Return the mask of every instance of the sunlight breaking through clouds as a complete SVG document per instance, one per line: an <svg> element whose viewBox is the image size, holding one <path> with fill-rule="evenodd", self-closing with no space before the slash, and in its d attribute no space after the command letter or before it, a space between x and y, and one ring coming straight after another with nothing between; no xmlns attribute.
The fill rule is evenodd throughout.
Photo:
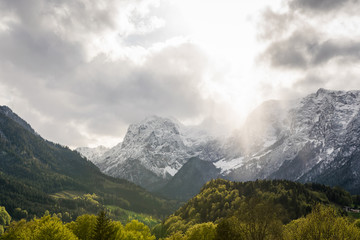
<svg viewBox="0 0 360 240"><path fill-rule="evenodd" d="M71 146L97 145L99 139L110 145L122 138L128 125L150 115L173 116L187 123L195 123L210 118L226 124L231 128L239 127L250 111L264 100L275 98L288 98L299 97L315 91L320 87L348 90L360 87L358 79L360 54L358 5L351 1L331 1L329 5L321 1L304 0L270 1L257 0L248 2L230 0L222 1L159 0L63 1L59 2L40 0L35 2L0 0L0 89L4 90L0 99L29 121L45 138ZM62 126L67 134L59 134L53 126Z"/></svg>

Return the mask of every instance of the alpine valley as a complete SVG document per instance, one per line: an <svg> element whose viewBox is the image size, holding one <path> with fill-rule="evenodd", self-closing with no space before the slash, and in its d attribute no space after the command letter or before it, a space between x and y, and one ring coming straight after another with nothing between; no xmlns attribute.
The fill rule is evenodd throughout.
<svg viewBox="0 0 360 240"><path fill-rule="evenodd" d="M318 91L303 98L291 101L283 101L273 100L265 102L258 107L249 115L242 128L233 132L229 136L215 134L205 127L193 127L185 126L174 119L152 116L138 123L130 125L123 142L108 150L102 147L93 149L87 148L76 149L101 169L103 173L118 178L126 179L151 191L159 193L167 197L183 200L189 199L200 191L201 186L211 179L221 178L237 181L246 181L260 179L284 179L301 182L316 182L332 186L338 185L354 194L360 194L360 91L334 91L319 89Z"/></svg>
<svg viewBox="0 0 360 240"><path fill-rule="evenodd" d="M210 121L198 126L186 126L174 119L152 116L138 123L130 125L123 141L110 149L101 146L94 148L82 147L76 151L44 139L24 120L6 106L0 106L0 221L0 239L48 239L52 236L61 236L53 239L219 239L293 239L301 234L314 234L313 226L338 239L360 239L359 216L360 194L360 181L358 176L360 151L360 91L332 91L321 89L315 93L294 101L267 101L252 112L242 128L227 135L220 132L223 128ZM259 238L250 237L248 229L254 225L257 233L266 234ZM305 235L301 239L316 239ZM337 226L330 231L330 226Z"/></svg>

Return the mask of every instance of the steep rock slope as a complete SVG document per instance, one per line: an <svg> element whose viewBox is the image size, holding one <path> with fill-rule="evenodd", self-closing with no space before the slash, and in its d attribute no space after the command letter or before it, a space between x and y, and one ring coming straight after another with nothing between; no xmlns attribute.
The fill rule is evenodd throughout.
<svg viewBox="0 0 360 240"><path fill-rule="evenodd" d="M79 152L81 156L87 158L88 160L95 161L95 162L92 163L96 163L96 158L97 159L98 159L105 154L104 153L108 151L110 149L105 147L101 145L99 146L94 148L86 147L80 147L75 149L75 151Z"/></svg>
<svg viewBox="0 0 360 240"><path fill-rule="evenodd" d="M218 177L220 173L220 171L212 162L200 160L199 158L193 157L186 162L183 166L175 175L162 189L157 191L161 194L172 199L187 200L198 194L202 186L209 181Z"/></svg>
<svg viewBox="0 0 360 240"><path fill-rule="evenodd" d="M203 130L196 128L189 128L182 125L175 120L153 116L144 120L139 123L130 125L123 142L106 152L101 157L92 160L104 173L114 177L123 178L133 182L151 190L161 187L178 172L181 167L193 156L197 156L207 161L216 161L222 158L223 154L220 142L214 138L210 136Z"/></svg>
<svg viewBox="0 0 360 240"><path fill-rule="evenodd" d="M345 182L349 181L358 186L358 181L350 181L356 178L356 171L349 168L357 169L360 165L356 158L358 153L359 127L360 91L331 91L320 88L317 92L295 102L272 102L272 105L277 105L274 109L281 109L281 114L276 114L276 110L272 110L268 114L263 108L268 109L267 103L259 107L256 111L263 113L263 118L257 118L259 129L257 133L245 134L246 142L250 147L251 151L242 151L241 165L227 174L227 178L238 180L251 180L259 178L276 178L303 181L303 182L316 181L333 185L341 184L348 190L354 192L356 188ZM252 122L254 115L250 115L248 122ZM252 129L252 126L245 125L244 129ZM241 148L249 149L246 145ZM335 178L336 173L341 175ZM343 177L343 181L337 181Z"/></svg>
<svg viewBox="0 0 360 240"><path fill-rule="evenodd" d="M117 177L126 179L152 190L161 189L184 165L192 157L197 157L201 160L211 162L220 172L220 176L227 179L239 181L246 181L258 179L286 179L305 182L314 181L331 185L339 185L354 193L360 193L360 182L358 173L360 169L360 101L360 91L333 91L320 89L316 92L300 99L292 101L280 101L272 100L263 103L250 114L242 129L238 130L225 140L212 137L206 129L197 127L186 127L175 120L158 117L148 118L139 123L130 126L123 143L116 146L94 161L104 173ZM191 189L192 185L186 186Z"/></svg>

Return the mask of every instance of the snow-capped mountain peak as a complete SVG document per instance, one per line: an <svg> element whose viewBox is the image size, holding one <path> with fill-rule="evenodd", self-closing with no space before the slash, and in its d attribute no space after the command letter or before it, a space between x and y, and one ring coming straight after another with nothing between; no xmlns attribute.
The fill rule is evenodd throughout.
<svg viewBox="0 0 360 240"><path fill-rule="evenodd" d="M101 145L99 146L94 148L86 147L81 147L74 149L77 151L81 154L82 157L84 157L93 162L96 164L97 160L102 156L104 156L102 155L110 149L106 147L105 147Z"/></svg>
<svg viewBox="0 0 360 240"><path fill-rule="evenodd" d="M272 100L263 103L250 114L242 129L235 132L224 140L209 132L205 125L195 126L186 126L173 119L154 116L145 119L138 123L130 125L123 142L107 151L95 161L102 171L113 176L127 179L150 189L157 185L163 184L178 172L191 157L196 157L200 160L207 161L209 166L218 170L212 172L229 179L243 181L268 178L277 178L301 181L315 181L332 185L340 185L353 192L360 187L360 181L357 177L360 167L360 119L360 91L333 91L320 88L317 92L300 99L289 101Z"/></svg>
<svg viewBox="0 0 360 240"><path fill-rule="evenodd" d="M199 156L211 161L219 160L222 157L216 152L220 147L214 148L215 145L219 145L216 141L203 130L195 127L188 127L173 119L155 116L151 116L137 123L130 125L122 143L114 147L106 152L94 161L104 173L114 176L124 178L146 187L150 184L163 181L172 177L186 162L190 158L194 156Z"/></svg>
<svg viewBox="0 0 360 240"><path fill-rule="evenodd" d="M353 130L360 128L358 121L360 106L360 91L335 91L320 89L316 92L291 103L287 103L287 107L281 110L283 114L278 114L275 110L271 110L270 117L262 119L252 119L255 115L250 116L250 123L259 122L258 126L263 125L267 127L258 127L255 137L248 134L246 143L251 143L259 139L262 139L258 145L250 150L249 155L244 155L245 159L240 167L230 173L231 178L239 180L250 180L260 178L283 178L293 180L308 181L312 181L320 176L326 175L336 165L340 159L352 155L356 148L348 149L349 141L349 136L355 141L360 138L359 134ZM273 139L272 144L262 144L269 139ZM251 125L245 125L243 129L252 129ZM324 177L321 181L325 183L330 180ZM255 111L265 112L261 108Z"/></svg>

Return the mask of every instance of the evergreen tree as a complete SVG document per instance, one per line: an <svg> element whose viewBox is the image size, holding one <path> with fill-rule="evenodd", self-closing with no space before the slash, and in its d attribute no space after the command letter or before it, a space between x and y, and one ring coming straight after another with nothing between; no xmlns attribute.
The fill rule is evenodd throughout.
<svg viewBox="0 0 360 240"><path fill-rule="evenodd" d="M115 238L115 231L113 228L111 220L107 217L106 212L107 211L103 210L101 211L100 211L97 217L94 231L93 240L110 240Z"/></svg>

